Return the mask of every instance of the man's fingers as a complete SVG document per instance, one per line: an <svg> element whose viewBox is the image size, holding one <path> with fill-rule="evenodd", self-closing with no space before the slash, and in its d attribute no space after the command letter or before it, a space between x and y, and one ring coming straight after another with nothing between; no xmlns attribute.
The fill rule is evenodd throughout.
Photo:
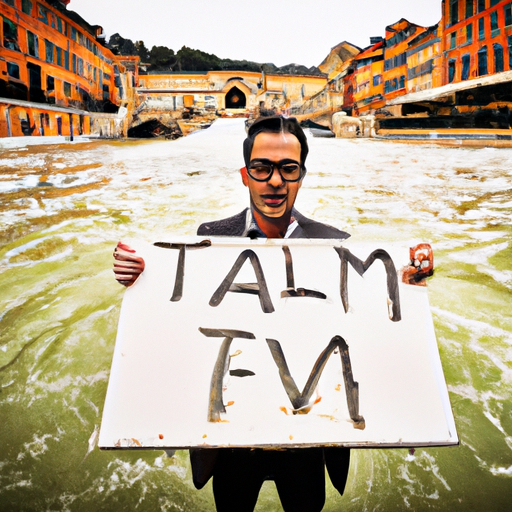
<svg viewBox="0 0 512 512"><path fill-rule="evenodd" d="M144 271L145 265L144 259L136 255L135 250L123 243L119 242L113 252L114 261L113 272L114 270L115 279L121 284L125 286L131 286L143 271Z"/></svg>
<svg viewBox="0 0 512 512"><path fill-rule="evenodd" d="M128 268L116 267L114 267L114 273L115 275L120 274L125 274L129 276L140 276L141 273L139 269L132 270Z"/></svg>
<svg viewBox="0 0 512 512"><path fill-rule="evenodd" d="M113 255L116 260L129 261L136 261L141 262L144 260L143 259L135 254L135 253L122 250L120 250L116 247L114 251Z"/></svg>
<svg viewBox="0 0 512 512"><path fill-rule="evenodd" d="M136 251L129 246L128 245L121 242L118 242L116 249L119 249L117 250L133 253Z"/></svg>
<svg viewBox="0 0 512 512"><path fill-rule="evenodd" d="M134 281L138 278L139 274L134 274L119 272L115 272L114 270L114 273L116 280L121 281Z"/></svg>
<svg viewBox="0 0 512 512"><path fill-rule="evenodd" d="M130 286L136 281L140 274L138 273L134 274L123 272L116 272L114 269L114 274L115 278L118 282L124 286Z"/></svg>
<svg viewBox="0 0 512 512"><path fill-rule="evenodd" d="M114 269L138 270L138 273L141 273L144 269L144 263L143 261L139 262L131 261L123 261L118 260L114 261Z"/></svg>

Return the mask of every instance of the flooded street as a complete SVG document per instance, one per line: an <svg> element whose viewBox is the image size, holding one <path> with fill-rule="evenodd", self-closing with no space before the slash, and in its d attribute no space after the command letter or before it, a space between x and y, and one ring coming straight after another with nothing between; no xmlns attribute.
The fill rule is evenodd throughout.
<svg viewBox="0 0 512 512"><path fill-rule="evenodd" d="M239 177L245 133L242 119L220 119L208 129L175 141L101 141L0 150L0 511L214 511L211 483L201 492L193 488L187 451L170 458L162 451L99 451L95 446L107 386L123 290L112 278L112 250L119 240L163 241L174 235L194 234L199 223L235 214L248 205L248 194ZM435 276L429 280L429 294L444 371L460 440L460 447L407 450L353 450L347 489L341 498L329 483L325 511L510 511L512 475L512 149L467 149L355 139L309 138L308 172L295 205L301 213L351 233L355 242L429 242L435 254ZM273 482L266 482L255 510L262 512L282 510Z"/></svg>

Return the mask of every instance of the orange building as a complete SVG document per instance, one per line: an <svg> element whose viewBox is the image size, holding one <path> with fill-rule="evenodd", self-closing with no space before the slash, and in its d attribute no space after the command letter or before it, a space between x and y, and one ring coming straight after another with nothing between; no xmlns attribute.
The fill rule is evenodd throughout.
<svg viewBox="0 0 512 512"><path fill-rule="evenodd" d="M478 77L499 73L512 69L512 0L443 0L442 5L443 20L445 25L444 36L444 84L455 83Z"/></svg>
<svg viewBox="0 0 512 512"><path fill-rule="evenodd" d="M383 78L384 82L384 94L387 101L406 93L406 82L408 74L407 57L407 51L411 40L427 29L411 23L405 19L402 19L397 22L386 27L385 35L384 64Z"/></svg>
<svg viewBox="0 0 512 512"><path fill-rule="evenodd" d="M382 39L354 57L355 71L354 82L355 80L355 89L353 93L354 108L359 114L373 110L379 109L385 105L383 76L384 66L384 50L383 45L384 43Z"/></svg>
<svg viewBox="0 0 512 512"><path fill-rule="evenodd" d="M442 40L441 25L437 24L427 29L409 41L407 52L407 63L408 73L406 85L407 93L416 92L441 86L443 83L443 67Z"/></svg>
<svg viewBox="0 0 512 512"><path fill-rule="evenodd" d="M125 68L103 44L104 40L101 27L90 25L74 12L65 10L69 0L0 0L0 137L22 135L73 135L73 127L76 134L89 133L92 125L90 112L117 113L120 106L126 106L134 83L125 74Z"/></svg>
<svg viewBox="0 0 512 512"><path fill-rule="evenodd" d="M402 115L425 113L430 118L422 121L422 126L432 128L446 128L500 130L509 130L512 124L512 0L442 0L442 17L438 31L441 41L440 56L432 65L433 88L411 90L405 95L389 101L387 107L397 113L400 106ZM409 81L416 86L420 84Z"/></svg>

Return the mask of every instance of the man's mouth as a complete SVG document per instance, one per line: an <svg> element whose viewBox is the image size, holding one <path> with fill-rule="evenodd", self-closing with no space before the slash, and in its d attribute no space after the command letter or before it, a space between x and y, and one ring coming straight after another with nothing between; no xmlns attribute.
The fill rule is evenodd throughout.
<svg viewBox="0 0 512 512"><path fill-rule="evenodd" d="M266 205L270 207L277 207L281 205L287 197L286 194L266 194L260 196L263 200L265 204Z"/></svg>

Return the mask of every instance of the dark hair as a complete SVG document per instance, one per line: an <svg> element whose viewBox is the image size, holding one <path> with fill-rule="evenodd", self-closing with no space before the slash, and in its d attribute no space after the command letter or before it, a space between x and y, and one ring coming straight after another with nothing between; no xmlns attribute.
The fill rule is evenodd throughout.
<svg viewBox="0 0 512 512"><path fill-rule="evenodd" d="M305 134L299 123L295 117L285 117L281 115L274 115L266 117L260 117L253 122L248 129L247 133L247 137L244 141L243 146L244 159L246 167L249 167L251 154L256 136L260 133L264 132L277 133L285 132L294 135L298 140L301 147L300 158L300 162L304 172L306 171L305 162L309 150Z"/></svg>

